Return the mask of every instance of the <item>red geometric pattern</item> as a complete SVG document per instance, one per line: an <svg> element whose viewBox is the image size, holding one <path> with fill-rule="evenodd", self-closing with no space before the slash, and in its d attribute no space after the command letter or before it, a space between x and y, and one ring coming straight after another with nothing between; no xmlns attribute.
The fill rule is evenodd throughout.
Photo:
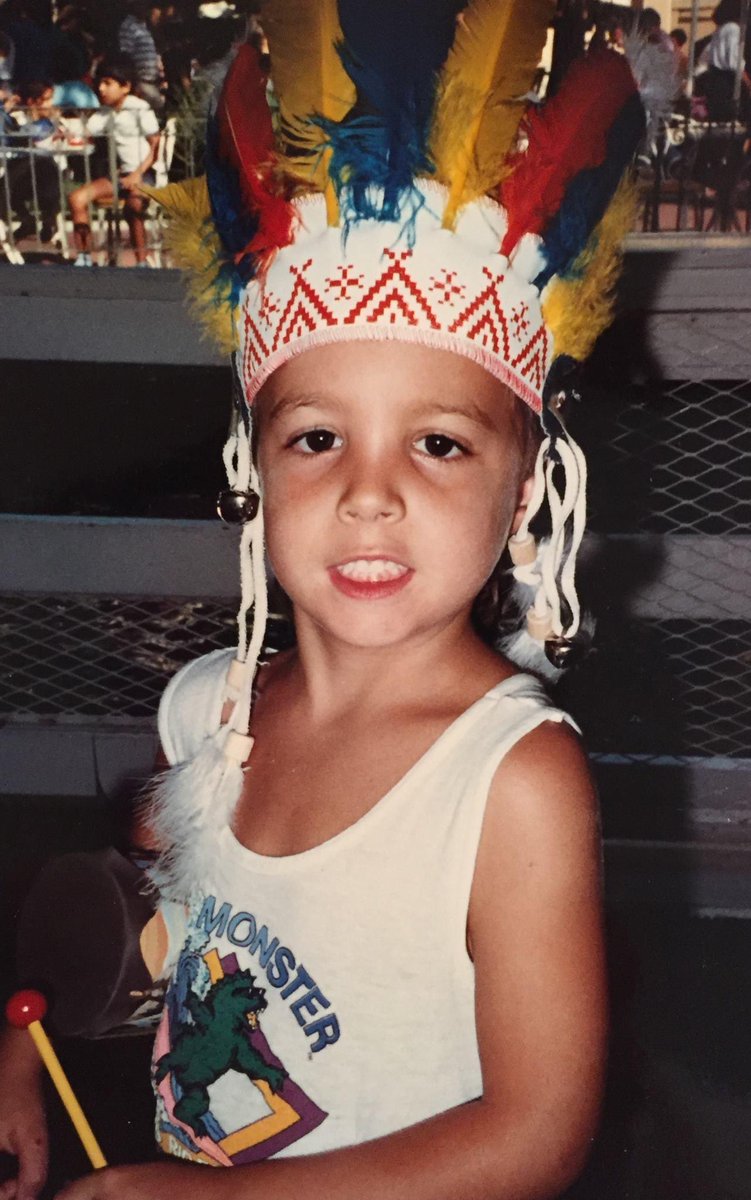
<svg viewBox="0 0 751 1200"><path fill-rule="evenodd" d="M483 266L483 272L490 281L481 293L475 297L449 327L449 332L462 334L472 341L508 361L510 352L509 332L506 316L502 305L500 289L505 279L505 274L497 274Z"/></svg>
<svg viewBox="0 0 751 1200"><path fill-rule="evenodd" d="M511 319L514 329L515 338L520 341L529 330L529 307L526 303L522 303L511 310Z"/></svg>
<svg viewBox="0 0 751 1200"><path fill-rule="evenodd" d="M552 338L543 321L538 291L518 268L499 253L501 235L491 226L492 210L482 209L465 234L452 235L440 227L440 216L426 206L420 218L427 226L418 232L413 246L405 247L402 229L387 224L366 222L350 231L345 244L339 229L328 226L322 197L319 210L307 200L297 243L280 251L269 267L264 285L250 284L243 300L244 379L249 403L268 375L298 349L341 338L373 337L402 337L468 355L511 387L536 410L540 409L541 393L553 353Z"/></svg>
<svg viewBox="0 0 751 1200"><path fill-rule="evenodd" d="M548 330L542 325L519 354L511 359L511 366L525 379L531 384L535 391L541 392L545 381L550 362L551 339Z"/></svg>
<svg viewBox="0 0 751 1200"><path fill-rule="evenodd" d="M458 299L463 298L466 292L466 287L458 281L458 272L442 268L440 274L430 277L430 291L437 293L437 299L439 303L449 304L453 307Z"/></svg>
<svg viewBox="0 0 751 1200"><path fill-rule="evenodd" d="M337 267L336 272L325 280L327 291L333 291L339 300L350 299L350 289L361 289L364 285L364 274L355 272L351 264L342 264Z"/></svg>
<svg viewBox="0 0 751 1200"><path fill-rule="evenodd" d="M244 316L244 330L243 379L251 379L261 366L268 358L271 352L271 348L262 334L258 325L254 320L251 312L246 308Z"/></svg>
<svg viewBox="0 0 751 1200"><path fill-rule="evenodd" d="M395 251L384 247L384 255L388 264L364 295L342 319L343 324L352 325L360 322L399 325L421 326L426 324L436 331L442 327L416 280L409 273L406 265L412 256L412 250Z"/></svg>
<svg viewBox="0 0 751 1200"><path fill-rule="evenodd" d="M264 290L263 297L258 312L258 316L268 328L272 325L275 314L280 311L280 306L274 294L267 290Z"/></svg>
<svg viewBox="0 0 751 1200"><path fill-rule="evenodd" d="M312 259L308 258L301 267L291 266L295 282L291 294L280 319L272 344L272 351L276 351L280 345L286 345L324 326L335 326L338 322L337 318L305 276L312 265Z"/></svg>

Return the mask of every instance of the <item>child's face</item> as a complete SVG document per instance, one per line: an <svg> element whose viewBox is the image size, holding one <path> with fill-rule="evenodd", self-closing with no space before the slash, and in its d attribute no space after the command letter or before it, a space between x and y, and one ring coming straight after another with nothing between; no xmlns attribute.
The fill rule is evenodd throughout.
<svg viewBox="0 0 751 1200"><path fill-rule="evenodd" d="M37 118L47 116L52 112L54 91L52 87L45 90L40 96L29 103L29 108L33 116Z"/></svg>
<svg viewBox="0 0 751 1200"><path fill-rule="evenodd" d="M99 98L104 106L114 108L119 108L125 98L131 91L130 84L124 84L114 79L105 76L100 79L98 85Z"/></svg>
<svg viewBox="0 0 751 1200"><path fill-rule="evenodd" d="M259 395L256 414L268 551L276 576L294 603L297 621L309 621L335 638L353 645L376 647L425 638L456 622L467 623L472 602L495 566L517 515L524 483L525 439L521 402L478 365L453 353L405 343L363 341L318 347L290 360L273 375Z"/></svg>

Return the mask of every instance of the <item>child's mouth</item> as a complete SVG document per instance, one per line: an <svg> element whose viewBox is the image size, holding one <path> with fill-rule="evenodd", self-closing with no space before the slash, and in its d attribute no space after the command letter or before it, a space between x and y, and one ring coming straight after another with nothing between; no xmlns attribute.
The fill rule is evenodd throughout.
<svg viewBox="0 0 751 1200"><path fill-rule="evenodd" d="M330 576L335 587L344 594L354 598L363 599L385 598L401 590L410 580L414 573L412 569L393 560L380 558L358 558L337 565L328 569Z"/></svg>

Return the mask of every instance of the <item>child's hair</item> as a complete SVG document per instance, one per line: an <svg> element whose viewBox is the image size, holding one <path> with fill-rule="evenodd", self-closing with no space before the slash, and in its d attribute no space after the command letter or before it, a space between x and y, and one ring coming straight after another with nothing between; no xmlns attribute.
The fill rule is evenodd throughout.
<svg viewBox="0 0 751 1200"><path fill-rule="evenodd" d="M19 86L20 98L23 105L30 105L40 100L49 91L53 89L53 85L51 81L47 80L34 80Z"/></svg>
<svg viewBox="0 0 751 1200"><path fill-rule="evenodd" d="M96 78L98 82L105 78L113 79L122 86L129 86L133 88L135 81L135 73L133 61L126 55L104 59L97 69Z"/></svg>
<svg viewBox="0 0 751 1200"><path fill-rule="evenodd" d="M719 26L731 22L740 22L742 7L741 0L720 0L720 2L712 13L712 19L715 24Z"/></svg>
<svg viewBox="0 0 751 1200"><path fill-rule="evenodd" d="M474 601L471 612L471 619L474 630L485 643L497 650L505 635L509 633L512 625L518 624L518 613L510 611L510 594L511 590L510 571L510 561L505 551ZM529 407L521 401L515 401L518 417L518 431L522 460L521 478L526 479L533 473L538 452L543 439L543 432L538 418Z"/></svg>
<svg viewBox="0 0 751 1200"><path fill-rule="evenodd" d="M656 9L650 7L642 9L638 19L640 28L644 31L650 33L660 29L661 25L661 17L659 13Z"/></svg>

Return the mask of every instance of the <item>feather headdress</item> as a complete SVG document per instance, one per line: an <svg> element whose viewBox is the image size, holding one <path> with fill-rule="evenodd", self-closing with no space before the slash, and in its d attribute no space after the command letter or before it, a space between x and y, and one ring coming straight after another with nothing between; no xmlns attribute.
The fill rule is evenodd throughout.
<svg viewBox="0 0 751 1200"><path fill-rule="evenodd" d="M507 170L506 158L514 148L520 121L538 68L554 6L549 0L472 0L458 21L456 38L442 74L430 147L438 179L449 187L449 198L444 215L444 224L451 228L461 207L497 187Z"/></svg>
<svg viewBox="0 0 751 1200"><path fill-rule="evenodd" d="M270 185L277 156L276 143L270 110L266 98L267 78L261 69L258 55L250 45L239 47L220 94L215 115L209 124L217 133L216 143L212 147L212 162L221 162L236 182L235 197L251 219L253 228L250 238L236 253L236 261L241 261L245 255L253 255L261 264L266 256L292 240L294 217L292 205ZM216 209L216 201L212 192L212 207Z"/></svg>
<svg viewBox="0 0 751 1200"><path fill-rule="evenodd" d="M428 6L421 0L385 0L378 4L364 4L359 0L338 0L343 40L339 48L342 61L356 88L357 102L345 120L320 122L332 150L331 172L345 206L343 215L348 223L361 219L397 219L406 196L420 203L415 178L434 173L428 144L436 97L438 74L453 41L457 15L466 0L435 0Z"/></svg>
<svg viewBox="0 0 751 1200"><path fill-rule="evenodd" d="M625 58L609 51L585 55L571 68L555 98L529 115L526 123L527 145L512 161L512 173L501 189L501 200L509 215L508 228L502 244L502 252L509 255L525 233L542 234L557 214L569 185L582 170L602 166L608 152L608 134L616 118L628 100L638 95L635 80Z"/></svg>
<svg viewBox="0 0 751 1200"><path fill-rule="evenodd" d="M355 87L342 65L338 50L341 34L336 0L265 0L262 10L262 18L271 53L274 88L279 108L280 169L292 179L323 192L326 196L329 224L336 225L338 212L334 188L329 176L330 152L326 147L320 119L339 123L355 102Z"/></svg>
<svg viewBox="0 0 751 1200"><path fill-rule="evenodd" d="M189 308L206 335L226 354L231 354L237 347L237 332L234 318L238 291L237 276L232 263L228 263L226 252L213 219L206 176L158 188L141 188L143 192L162 206L169 218L165 234L166 248L183 271L187 287Z"/></svg>
<svg viewBox="0 0 751 1200"><path fill-rule="evenodd" d="M627 178L620 181L614 198L585 246L573 263L570 275L556 277L545 292L542 309L545 322L552 331L557 354L581 362L589 356L598 337L612 322L615 305L615 291L621 268L623 239L633 226L636 201L636 190L631 180Z"/></svg>

